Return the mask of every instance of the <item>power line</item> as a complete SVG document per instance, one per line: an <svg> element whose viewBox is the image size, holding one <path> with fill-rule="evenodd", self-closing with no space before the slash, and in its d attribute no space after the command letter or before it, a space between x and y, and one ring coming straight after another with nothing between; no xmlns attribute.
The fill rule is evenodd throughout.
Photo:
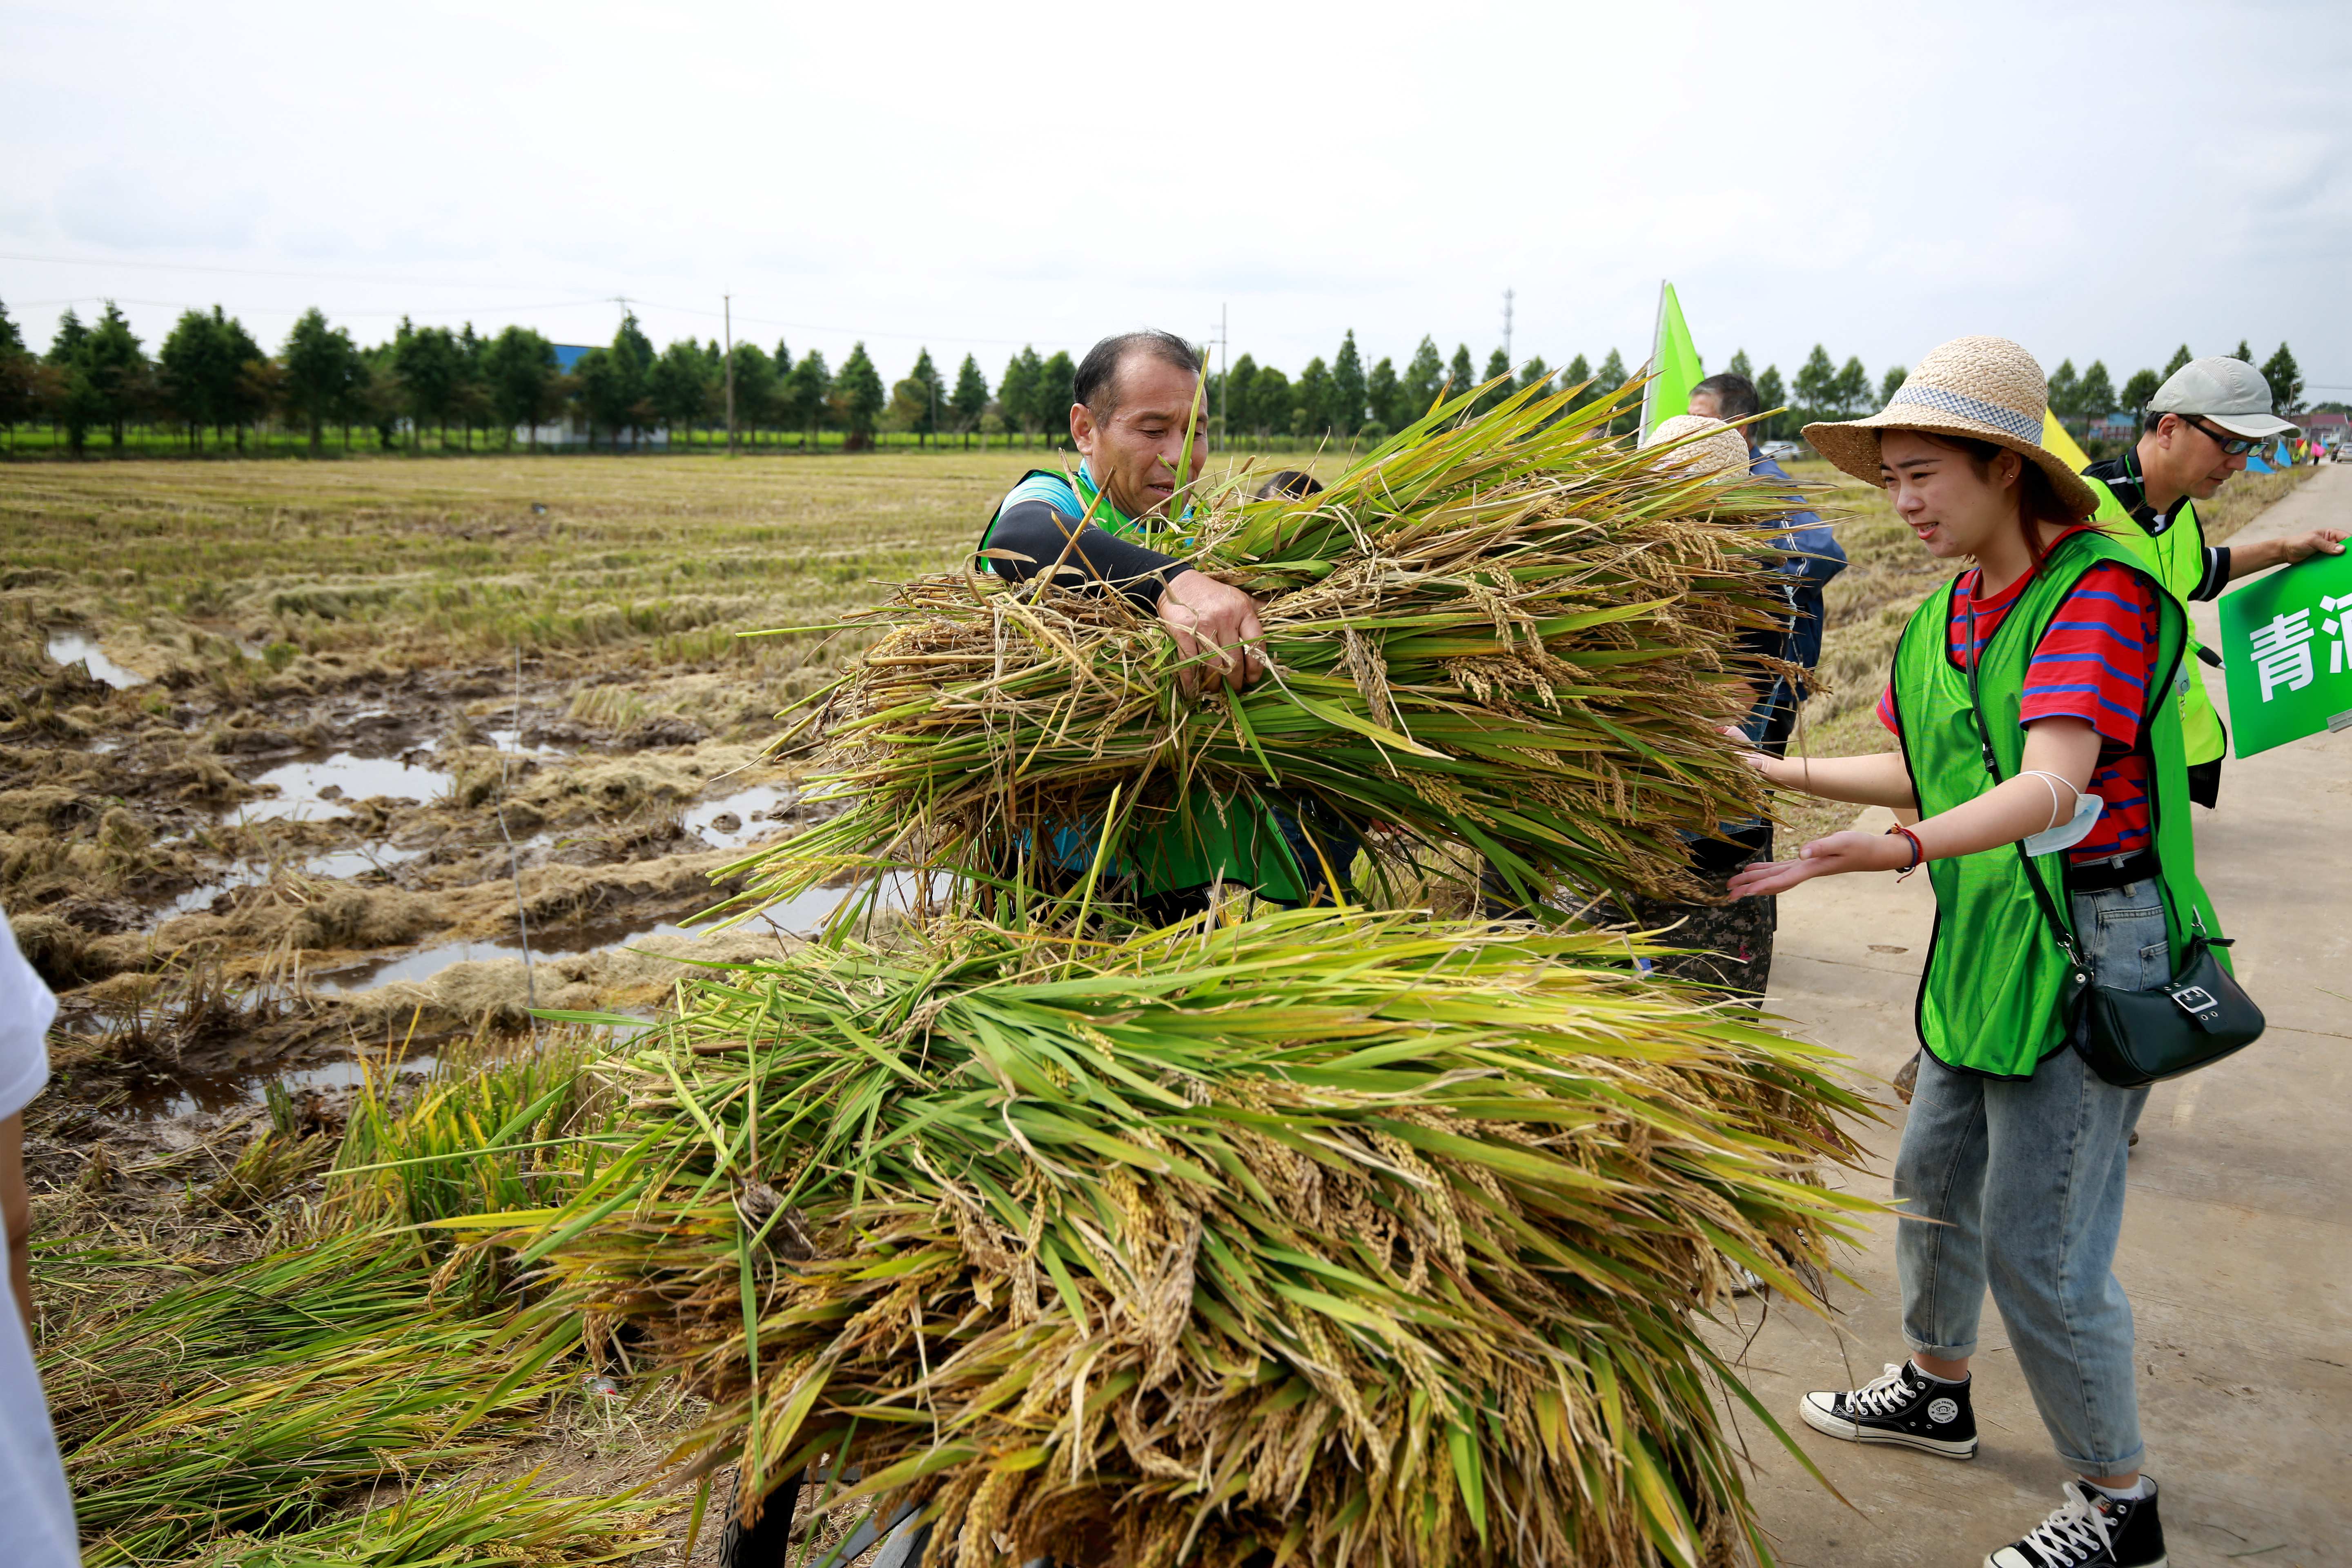
<svg viewBox="0 0 2352 1568"><path fill-rule="evenodd" d="M0 261L329 281L357 282L396 287L537 289L539 284L425 279L355 272L320 271L0 252ZM1035 340L992 339L952 333L866 331L830 324L746 315L747 323L837 336L1011 347L1031 346ZM555 309L625 298L583 289L571 291L581 297L541 304L436 308L435 314L457 314ZM164 309L204 309L189 302L134 299L125 295L96 294L21 302L18 309L35 309L114 299L120 302ZM629 301L672 312L718 320L724 312L638 299ZM413 310L336 310L334 315L362 319L417 314ZM300 311L279 307L243 307L248 313L299 315Z"/></svg>
<svg viewBox="0 0 2352 1568"><path fill-rule="evenodd" d="M896 339L927 343L930 342L1013 347L1034 346L1034 338L1020 340L983 338L952 333L933 333L861 330L833 325L746 315L745 321L793 331L810 331L853 338ZM715 318L721 313L690 307L641 300L636 302L667 311Z"/></svg>
<svg viewBox="0 0 2352 1568"><path fill-rule="evenodd" d="M205 310L219 301L199 302L152 300L109 293L17 301L14 308L22 310L110 302L170 310ZM438 315L465 315L558 309L605 302L610 297L603 296L522 305L500 304L474 307L440 307L425 314ZM414 308L360 310L339 310L333 313L339 318L369 319L417 315ZM239 314L298 316L310 307L246 306L239 307Z"/></svg>
<svg viewBox="0 0 2352 1568"><path fill-rule="evenodd" d="M47 256L0 251L0 260L44 264L118 268L145 270L362 282L404 287L449 287L524 289L537 290L542 285L527 282L423 279L374 274L299 270L201 264Z"/></svg>
<svg viewBox="0 0 2352 1568"><path fill-rule="evenodd" d="M1217 336L1213 342L1219 350L1223 363L1218 381L1218 405L1216 416L1222 429L1229 417L1226 398L1231 369L1229 340L1229 306L1221 303L1220 318L1217 327Z"/></svg>

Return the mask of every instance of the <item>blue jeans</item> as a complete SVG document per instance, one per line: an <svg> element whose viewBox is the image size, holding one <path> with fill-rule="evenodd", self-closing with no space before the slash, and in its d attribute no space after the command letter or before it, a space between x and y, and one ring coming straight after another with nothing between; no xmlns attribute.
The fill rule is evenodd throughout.
<svg viewBox="0 0 2352 1568"><path fill-rule="evenodd" d="M1895 1237L1906 1338L1914 1352L1949 1361L1974 1354L1983 1296L1989 1284L2021 1371L2061 1458L2085 1476L2125 1474L2141 1466L2130 1305L2112 1271L2126 1190L2126 1145L2147 1093L2107 1085L2069 1047L2044 1058L2029 1079L1997 1079L1948 1068L1925 1051L1896 1161L1894 1195L1906 1211ZM2073 899L2076 930L2098 983L2140 990L2168 980L2169 955L2158 884L2149 879Z"/></svg>

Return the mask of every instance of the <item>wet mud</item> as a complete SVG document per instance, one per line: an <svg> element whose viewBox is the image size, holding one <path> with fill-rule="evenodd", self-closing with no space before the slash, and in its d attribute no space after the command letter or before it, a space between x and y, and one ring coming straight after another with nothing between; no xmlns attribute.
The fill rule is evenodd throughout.
<svg viewBox="0 0 2352 1568"><path fill-rule="evenodd" d="M265 646L236 644L254 679L228 684L79 628L26 628L1 655L0 889L21 947L60 997L54 1095L33 1148L79 1148L76 1179L119 1184L142 1169L184 1187L215 1149L233 1153L290 1102L324 1126L362 1075L418 1075L450 1040L530 1034L544 1008L652 1018L688 963L774 956L828 915L841 894L824 890L715 934L689 923L733 890L747 854L805 824L794 780L742 735L715 735L700 721L596 700L597 670L514 668L333 670L310 658L273 674Z"/></svg>

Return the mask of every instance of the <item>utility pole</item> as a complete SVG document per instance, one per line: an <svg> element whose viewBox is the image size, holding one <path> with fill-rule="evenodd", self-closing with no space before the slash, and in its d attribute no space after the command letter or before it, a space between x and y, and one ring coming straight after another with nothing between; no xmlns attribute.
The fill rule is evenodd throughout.
<svg viewBox="0 0 2352 1568"><path fill-rule="evenodd" d="M1507 363L1512 363L1511 344L1512 341L1515 291L1507 286L1504 294L1503 328L1503 345Z"/></svg>
<svg viewBox="0 0 2352 1568"><path fill-rule="evenodd" d="M731 340L731 293L722 296L725 341L724 374L725 377L725 412L727 426L728 452L730 458L737 454L734 373Z"/></svg>
<svg viewBox="0 0 2352 1568"><path fill-rule="evenodd" d="M1220 377L1215 415L1220 430L1223 430L1228 411L1226 387L1231 369L1228 325L1229 306L1221 302L1219 324L1216 336L1209 342L1218 351L1223 362L1223 372Z"/></svg>

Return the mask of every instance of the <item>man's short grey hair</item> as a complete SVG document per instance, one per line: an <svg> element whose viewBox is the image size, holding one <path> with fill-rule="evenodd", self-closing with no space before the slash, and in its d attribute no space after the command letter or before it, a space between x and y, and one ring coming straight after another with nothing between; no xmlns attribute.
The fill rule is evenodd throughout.
<svg viewBox="0 0 2352 1568"><path fill-rule="evenodd" d="M1074 401L1089 408L1097 420L1108 419L1116 409L1120 393L1119 372L1130 355L1142 354L1174 368L1199 374L1202 369L1201 353L1181 337L1159 329L1146 329L1107 337L1092 346L1077 367L1074 382Z"/></svg>

